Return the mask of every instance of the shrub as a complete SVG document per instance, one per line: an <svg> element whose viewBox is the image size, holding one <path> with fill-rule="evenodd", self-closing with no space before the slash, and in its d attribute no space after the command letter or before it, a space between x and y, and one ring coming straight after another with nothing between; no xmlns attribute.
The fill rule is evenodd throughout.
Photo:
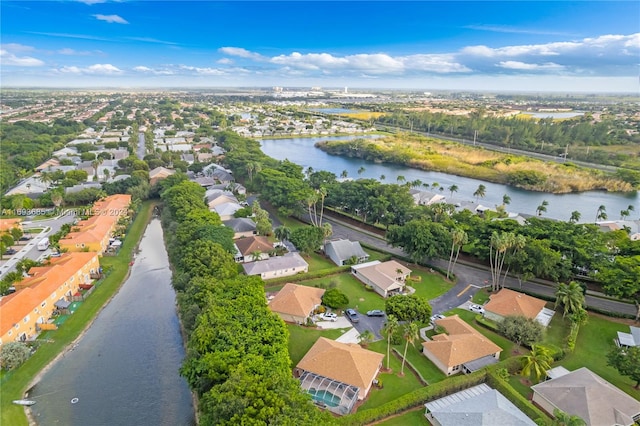
<svg viewBox="0 0 640 426"><path fill-rule="evenodd" d="M1 346L0 355L0 363L3 369L10 370L18 367L28 359L31 352L28 346L22 342L9 342Z"/></svg>
<svg viewBox="0 0 640 426"><path fill-rule="evenodd" d="M507 316L503 321L499 323L498 328L499 332L509 339L519 344L523 344L529 347L542 340L544 333L544 328L541 324L534 320L523 316Z"/></svg>
<svg viewBox="0 0 640 426"><path fill-rule="evenodd" d="M326 306L330 307L334 309L342 309L346 307L349 303L348 297L337 288L334 288L327 289L322 297L322 303Z"/></svg>

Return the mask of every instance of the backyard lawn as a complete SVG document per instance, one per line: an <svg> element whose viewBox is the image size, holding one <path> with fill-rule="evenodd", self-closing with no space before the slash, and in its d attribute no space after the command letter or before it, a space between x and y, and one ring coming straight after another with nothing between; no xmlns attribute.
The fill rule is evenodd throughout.
<svg viewBox="0 0 640 426"><path fill-rule="evenodd" d="M422 352L422 339L418 339L413 346L410 344L407 350L407 362L410 362L426 381L431 384L444 380L447 376L434 365ZM401 344L392 346L402 355L404 352L405 344L404 340ZM405 373L408 368L405 364ZM386 339L384 343L386 347Z"/></svg>
<svg viewBox="0 0 640 426"><path fill-rule="evenodd" d="M366 290L364 284L351 275L349 272L333 275L315 279L298 282L298 284L309 286L316 286L326 288L332 283L349 298L349 307L356 309L363 314L369 310L378 309L385 310L385 300L375 292Z"/></svg>
<svg viewBox="0 0 640 426"><path fill-rule="evenodd" d="M430 272L429 270L419 267L416 269L415 265L408 265L409 268L412 269L411 278L420 277L418 281L414 281L410 278L407 282L407 285L412 287L416 290L415 294L424 298L431 300L447 292L452 288L453 284L445 280L443 276L436 272Z"/></svg>
<svg viewBox="0 0 640 426"><path fill-rule="evenodd" d="M347 329L338 329L324 330L316 328L305 327L293 324L286 324L290 334L289 343L289 355L292 362L292 366L296 366L299 362L318 339L320 337L325 337L334 340L341 336Z"/></svg>
<svg viewBox="0 0 640 426"><path fill-rule="evenodd" d="M390 418L377 424L380 426L425 426L430 424L424 415L425 411L425 407L420 407L418 408L407 412L399 416Z"/></svg>

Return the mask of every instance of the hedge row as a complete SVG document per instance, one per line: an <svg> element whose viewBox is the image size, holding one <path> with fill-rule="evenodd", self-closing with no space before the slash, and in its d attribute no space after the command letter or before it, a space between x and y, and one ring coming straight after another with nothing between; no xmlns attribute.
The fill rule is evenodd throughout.
<svg viewBox="0 0 640 426"><path fill-rule="evenodd" d="M429 401L441 398L482 383L486 381L487 372L485 369L466 375L458 375L426 387L421 388L404 395L399 398L372 409L364 410L351 415L345 416L339 419L339 424L350 425L365 425L383 419L411 408L419 406Z"/></svg>
<svg viewBox="0 0 640 426"><path fill-rule="evenodd" d="M546 414L536 407L528 400L519 393L507 382L493 372L488 372L486 379L488 385L499 392L504 396L526 415L530 418L535 420L538 425L547 425L551 424L551 419Z"/></svg>
<svg viewBox="0 0 640 426"><path fill-rule="evenodd" d="M338 274L349 271L351 267L349 264L345 266L337 266L334 268L328 268L316 271L299 274L283 277L279 277L274 279L270 279L265 281L265 285L269 287L280 284L292 282L297 282L301 281L329 276Z"/></svg>

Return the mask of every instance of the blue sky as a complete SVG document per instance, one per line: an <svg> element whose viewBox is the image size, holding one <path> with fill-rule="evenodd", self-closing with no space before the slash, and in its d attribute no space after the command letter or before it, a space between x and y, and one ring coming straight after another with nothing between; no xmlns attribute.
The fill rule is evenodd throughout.
<svg viewBox="0 0 640 426"><path fill-rule="evenodd" d="M625 92L638 93L640 77L640 1L534 1L473 2L293 1L278 2L148 1L9 1L0 1L0 74L2 87L230 87L239 86L328 87L478 90Z"/></svg>

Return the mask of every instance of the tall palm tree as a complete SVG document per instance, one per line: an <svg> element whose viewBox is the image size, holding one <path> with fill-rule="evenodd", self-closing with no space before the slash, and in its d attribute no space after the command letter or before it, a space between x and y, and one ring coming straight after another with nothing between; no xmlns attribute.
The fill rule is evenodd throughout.
<svg viewBox="0 0 640 426"><path fill-rule="evenodd" d="M468 242L468 237L465 231L461 229L454 229L451 234L452 238L452 243L449 262L447 270L447 279L449 279L452 271L453 267L457 261L461 247ZM455 258L455 262L454 259L454 251L456 251Z"/></svg>
<svg viewBox="0 0 640 426"><path fill-rule="evenodd" d="M387 335L387 370L391 369L390 368L390 351L391 339L393 335L396 331L398 329L399 325L397 318L392 314L387 315L387 321L383 329L383 330Z"/></svg>
<svg viewBox="0 0 640 426"><path fill-rule="evenodd" d="M523 358L523 366L521 375L527 377L534 377L537 383L543 375L550 369L553 359L548 348L540 345L534 345L531 352Z"/></svg>
<svg viewBox="0 0 640 426"><path fill-rule="evenodd" d="M379 179L382 181L384 181L386 178L387 177L383 174L381 174Z"/></svg>
<svg viewBox="0 0 640 426"><path fill-rule="evenodd" d="M253 172L255 169L254 162L248 161L245 166L248 176L250 183L253 179Z"/></svg>
<svg viewBox="0 0 640 426"><path fill-rule="evenodd" d="M418 339L419 335L419 329L416 323L411 322L406 324L404 330L403 336L406 341L401 368L401 375L404 375L404 368L408 346L411 342L412 346L417 339Z"/></svg>
<svg viewBox="0 0 640 426"><path fill-rule="evenodd" d="M569 222L573 223L577 223L580 219L581 217L581 213L578 211L573 211L569 220Z"/></svg>
<svg viewBox="0 0 640 426"><path fill-rule="evenodd" d="M511 202L511 198L508 194L504 194L502 200L502 204L505 205L509 205Z"/></svg>
<svg viewBox="0 0 640 426"><path fill-rule="evenodd" d="M343 170L341 173L341 178L346 179L348 175L348 174L347 170Z"/></svg>
<svg viewBox="0 0 640 426"><path fill-rule="evenodd" d="M358 175L360 175L366 170L364 166L361 166L357 171Z"/></svg>
<svg viewBox="0 0 640 426"><path fill-rule="evenodd" d="M482 184L480 184L477 189L473 194L474 198L475 196L477 202L479 198L484 198L486 194L486 186Z"/></svg>
<svg viewBox="0 0 640 426"><path fill-rule="evenodd" d="M317 190L317 192L319 197L321 201L321 209L320 213L319 226L323 226L323 219L324 203L325 199L328 194L328 192L326 188L322 186Z"/></svg>
<svg viewBox="0 0 640 426"><path fill-rule="evenodd" d="M606 208L604 205L600 205L597 210L595 222L597 223L598 220L606 220L608 216L607 217Z"/></svg>
<svg viewBox="0 0 640 426"><path fill-rule="evenodd" d="M413 188L417 188L421 186L422 185L422 181L420 179L416 179L416 180L411 181L410 186Z"/></svg>
<svg viewBox="0 0 640 426"><path fill-rule="evenodd" d="M396 179L398 183L401 183L406 182L406 178L402 175L398 175Z"/></svg>
<svg viewBox="0 0 640 426"><path fill-rule="evenodd" d="M630 211L628 209L624 209L620 211L620 218L621 220L625 220L630 214Z"/></svg>
<svg viewBox="0 0 640 426"><path fill-rule="evenodd" d="M456 184L452 184L452 185L448 187L448 189L450 193L450 197L452 198L455 191L456 193L459 189L459 188Z"/></svg>
<svg viewBox="0 0 640 426"><path fill-rule="evenodd" d="M571 281L569 284L563 283L559 284L556 294L556 299L554 308L561 304L564 308L563 317L565 317L567 313L573 314L583 309L584 301L584 295L582 287L575 281Z"/></svg>
<svg viewBox="0 0 640 426"><path fill-rule="evenodd" d="M543 215L541 214L547 211L548 202L547 200L543 200L541 204L536 208L536 212L538 216L539 216Z"/></svg>
<svg viewBox="0 0 640 426"><path fill-rule="evenodd" d="M274 229L274 234L277 239L281 241L287 240L291 237L291 233L290 229L283 225L279 226Z"/></svg>

